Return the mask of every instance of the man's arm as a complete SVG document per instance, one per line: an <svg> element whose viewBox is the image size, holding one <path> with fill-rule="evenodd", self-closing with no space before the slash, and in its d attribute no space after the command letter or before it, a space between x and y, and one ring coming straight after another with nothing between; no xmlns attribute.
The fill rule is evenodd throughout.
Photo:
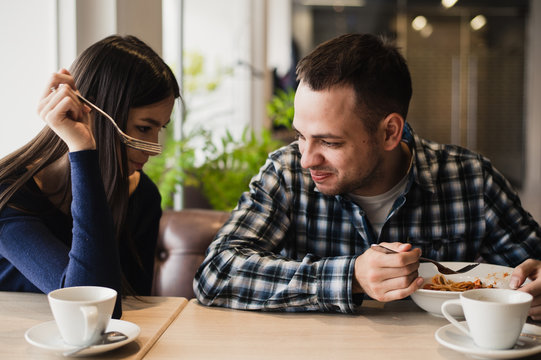
<svg viewBox="0 0 541 360"><path fill-rule="evenodd" d="M513 272L510 279L510 286L529 293L534 296L529 315L535 320L541 320L541 260L541 230L536 222L527 211L523 209L519 197L505 178L487 162L485 168L485 190L487 237L482 246L481 254L484 259L491 263L498 263L516 267ZM528 277L532 282L523 285Z"/></svg>
<svg viewBox="0 0 541 360"><path fill-rule="evenodd" d="M329 311L354 312L356 307L352 299L352 290L355 256L323 258L308 254L299 260L288 259L280 254L280 250L290 241L296 241L296 225L288 214L293 205L292 187L295 180L283 174L278 163L269 159L266 164L250 184L250 192L243 195L237 208L230 219L219 232L216 239L210 246L205 260L195 276L194 291L199 301L206 305L215 305L241 309L295 311Z"/></svg>
<svg viewBox="0 0 541 360"><path fill-rule="evenodd" d="M515 267L529 258L541 259L541 230L538 224L522 206L518 196L509 183L489 162L485 160L484 167L485 189L484 193L485 205L486 232L485 239L481 246L480 253L484 260L490 263L505 265Z"/></svg>

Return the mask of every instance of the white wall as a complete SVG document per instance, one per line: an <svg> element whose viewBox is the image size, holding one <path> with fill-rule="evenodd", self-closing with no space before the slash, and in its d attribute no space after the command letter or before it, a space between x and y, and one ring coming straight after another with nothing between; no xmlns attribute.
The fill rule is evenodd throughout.
<svg viewBox="0 0 541 360"><path fill-rule="evenodd" d="M55 71L57 62L55 25L56 11L56 0L30 0L18 1L0 0L0 42L2 46L2 53L0 57L0 106L2 115L0 121L0 157L5 156L29 140L39 132L43 125L36 112L36 106L41 93L45 90L44 86L51 73Z"/></svg>
<svg viewBox="0 0 541 360"><path fill-rule="evenodd" d="M212 93L202 88L193 92L186 86L184 92L188 113L187 123L188 127L202 126L207 128L229 130L239 136L245 125L260 126L264 105L254 100L263 92L260 84L264 75L266 60L255 56L252 50L254 43L266 45L264 30L252 31L255 21L261 26L261 20L264 15L265 0L184 0L184 9L183 44L185 53L196 53L202 55L204 60L204 75L199 83L219 81L220 85ZM254 118L259 119L259 123L255 125ZM220 74L226 69L226 74ZM217 131L216 136L222 135ZM259 112L260 116L253 116ZM185 80L189 81L188 75Z"/></svg>
<svg viewBox="0 0 541 360"><path fill-rule="evenodd" d="M80 54L82 51L97 41L109 35L117 32L117 5L118 1L104 0L76 0L75 5L75 19L74 19L75 28L73 32L76 35L75 40L76 55ZM60 33L65 33L69 32L62 28ZM65 8L69 4L64 4ZM73 61L73 57L69 62ZM60 44L61 47L65 44Z"/></svg>
<svg viewBox="0 0 541 360"><path fill-rule="evenodd" d="M116 10L117 32L122 35L129 34L134 35L138 37L150 46L159 54L163 55L162 46L162 0L116 0L117 7ZM86 0L85 1L93 2L96 0ZM100 0L107 1L111 2L111 0Z"/></svg>

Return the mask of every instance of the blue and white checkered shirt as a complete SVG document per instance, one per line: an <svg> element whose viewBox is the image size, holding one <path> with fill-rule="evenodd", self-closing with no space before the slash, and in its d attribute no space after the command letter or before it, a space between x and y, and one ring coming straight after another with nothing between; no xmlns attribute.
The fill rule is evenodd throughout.
<svg viewBox="0 0 541 360"><path fill-rule="evenodd" d="M359 303L352 293L355 258L376 242L409 242L422 250L423 256L443 261L472 261L480 258L485 262L515 267L527 258L541 258L541 234L539 226L523 208L517 195L503 176L482 156L459 147L436 144L419 138L407 124L403 138L413 151L414 159L405 191L396 200L381 231L380 237L376 238L362 209L345 195L328 196L318 192L308 170L301 168L299 148L295 142L272 153L258 175L252 179L249 192L243 194L237 207L208 250L207 256L195 277L194 288L198 300L203 304L257 310L357 312Z"/></svg>

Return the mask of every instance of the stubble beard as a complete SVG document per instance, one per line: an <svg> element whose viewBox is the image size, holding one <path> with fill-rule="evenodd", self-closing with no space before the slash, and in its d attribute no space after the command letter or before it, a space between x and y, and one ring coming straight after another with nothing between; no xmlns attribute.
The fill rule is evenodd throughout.
<svg viewBox="0 0 541 360"><path fill-rule="evenodd" d="M364 193L363 189L367 189L372 187L383 179L383 171L381 167L383 162L380 154L373 163L373 167L368 172L364 172L351 175L354 180L347 182L340 179L340 173L335 171L334 173L338 180L336 185L329 189L322 189L318 187L319 191L326 195L333 196L341 194L355 193L362 194Z"/></svg>

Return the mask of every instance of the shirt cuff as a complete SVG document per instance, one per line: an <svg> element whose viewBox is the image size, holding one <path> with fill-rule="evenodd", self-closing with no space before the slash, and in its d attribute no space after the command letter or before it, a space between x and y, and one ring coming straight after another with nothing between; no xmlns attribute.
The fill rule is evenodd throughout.
<svg viewBox="0 0 541 360"><path fill-rule="evenodd" d="M362 297L354 296L352 291L353 283L354 266L356 256L344 256L342 257L333 257L320 260L322 262L318 269L318 301L322 311L329 311L347 313L357 313L362 302Z"/></svg>

